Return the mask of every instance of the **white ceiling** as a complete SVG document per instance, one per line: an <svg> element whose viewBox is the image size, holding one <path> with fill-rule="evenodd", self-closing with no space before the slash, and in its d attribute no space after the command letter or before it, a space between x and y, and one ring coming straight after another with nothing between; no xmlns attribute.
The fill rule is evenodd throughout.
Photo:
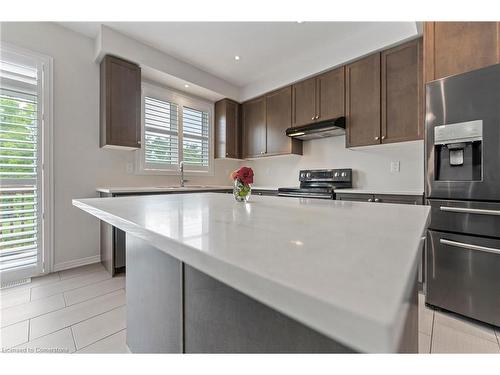
<svg viewBox="0 0 500 375"><path fill-rule="evenodd" d="M250 96L256 93L268 83L285 84L315 73L320 70L342 63L342 59L353 58L381 48L386 45L418 35L416 22L235 22L107 22L103 23L91 22L63 22L63 26L93 38L97 36L101 23L123 34L216 76L247 92L245 96ZM235 62L234 55L238 55L242 58Z"/></svg>

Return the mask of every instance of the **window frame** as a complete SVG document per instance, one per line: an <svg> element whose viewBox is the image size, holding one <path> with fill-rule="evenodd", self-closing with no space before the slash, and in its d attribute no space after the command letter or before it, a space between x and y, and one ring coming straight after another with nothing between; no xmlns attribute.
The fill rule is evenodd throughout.
<svg viewBox="0 0 500 375"><path fill-rule="evenodd" d="M146 164L145 157L145 96L160 100L172 102L178 106L178 148L179 150L178 159L180 163L183 159L183 142L184 138L183 131L183 108L188 107L192 109L201 111L208 112L209 130L209 134L208 138L209 144L209 148L208 167L199 166L187 164L184 165L184 174L187 176L214 176L214 128L213 123L214 103L178 92L170 88L146 82L141 83L141 148L136 151L137 155L136 162L136 174L143 175L180 175L179 165L170 165L156 168L152 168ZM191 139L189 136L185 139Z"/></svg>
<svg viewBox="0 0 500 375"><path fill-rule="evenodd" d="M41 74L41 81L37 89L40 100L38 104L38 115L40 133L39 138L40 149L36 159L40 166L37 178L40 182L40 204L39 213L40 221L39 225L40 239L40 252L35 276L28 270L5 272L1 279L2 283L8 283L9 281L51 273L54 268L54 206L55 202L53 172L53 141L54 137L53 124L54 115L53 98L53 57L12 44L0 41L0 54L4 51L11 54L36 61L37 69Z"/></svg>

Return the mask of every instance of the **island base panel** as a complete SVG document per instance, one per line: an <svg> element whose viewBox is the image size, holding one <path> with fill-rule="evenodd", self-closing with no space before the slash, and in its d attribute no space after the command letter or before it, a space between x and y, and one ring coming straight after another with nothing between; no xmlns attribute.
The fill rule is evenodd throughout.
<svg viewBox="0 0 500 375"><path fill-rule="evenodd" d="M353 350L319 333L255 300L219 281L185 264L184 271L184 343L185 353L349 353Z"/></svg>
<svg viewBox="0 0 500 375"><path fill-rule="evenodd" d="M127 315L127 344L132 353L182 353L182 263L164 252L133 236L127 234L126 241L127 272L126 283Z"/></svg>
<svg viewBox="0 0 500 375"><path fill-rule="evenodd" d="M126 283L127 305L127 343L132 353L353 353L353 349L342 344L265 305L233 288L182 262L142 240L127 234L127 274ZM415 281L408 293L410 308L405 320L404 329L398 352L416 353L418 348L418 321L417 280L415 276Z"/></svg>

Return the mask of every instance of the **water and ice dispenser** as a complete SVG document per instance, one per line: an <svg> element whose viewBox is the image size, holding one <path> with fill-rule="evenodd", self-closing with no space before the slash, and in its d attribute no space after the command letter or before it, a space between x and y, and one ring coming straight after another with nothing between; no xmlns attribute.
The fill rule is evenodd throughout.
<svg viewBox="0 0 500 375"><path fill-rule="evenodd" d="M473 121L443 125L434 127L435 171L435 180L446 181L478 181L482 180L482 162L483 124L482 119Z"/></svg>

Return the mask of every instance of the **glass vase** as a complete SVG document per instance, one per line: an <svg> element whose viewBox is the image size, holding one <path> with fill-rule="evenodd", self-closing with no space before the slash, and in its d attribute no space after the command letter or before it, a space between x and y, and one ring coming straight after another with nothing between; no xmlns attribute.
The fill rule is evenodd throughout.
<svg viewBox="0 0 500 375"><path fill-rule="evenodd" d="M234 182L233 194L236 201L240 202L244 202L248 201L251 195L251 185L242 183L240 180L236 179Z"/></svg>

